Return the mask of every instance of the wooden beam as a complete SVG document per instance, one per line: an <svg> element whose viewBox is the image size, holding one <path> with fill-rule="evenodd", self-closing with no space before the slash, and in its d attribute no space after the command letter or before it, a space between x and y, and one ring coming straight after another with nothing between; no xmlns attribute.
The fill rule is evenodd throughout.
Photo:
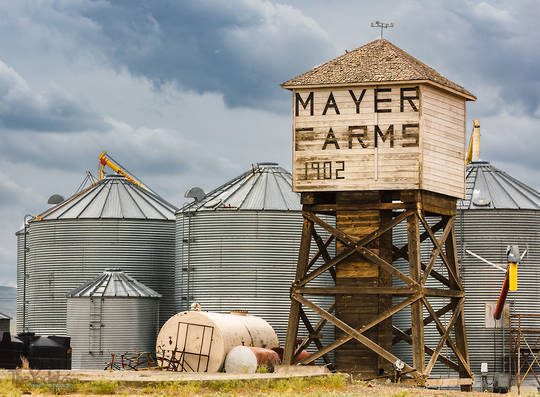
<svg viewBox="0 0 540 397"><path fill-rule="evenodd" d="M406 287L362 287L362 288L351 286L344 286L342 287L293 287L293 291L294 293L310 295L334 295L338 294L349 295L389 295L404 296L413 295L419 292L415 289Z"/></svg>
<svg viewBox="0 0 540 397"><path fill-rule="evenodd" d="M475 377L471 370L468 362L452 340L452 339L448 338L445 343L454 351L464 369L467 373L469 377ZM421 298L425 306L432 316L437 327L439 334L443 335L445 329L440 319L436 316L435 312L425 297ZM460 301L458 305L463 305L464 298L460 298L459 297Z"/></svg>
<svg viewBox="0 0 540 397"><path fill-rule="evenodd" d="M374 232L363 238L357 242L357 246L364 246L376 239L385 233L393 228L404 220L409 216L415 212L412 210L408 210L401 213L389 222L383 225Z"/></svg>
<svg viewBox="0 0 540 397"><path fill-rule="evenodd" d="M377 210L395 210L412 209L416 208L413 205L404 203L389 203L381 202L379 203L376 202L372 203L351 203L329 204L313 204L304 206L308 210L316 213L320 212L327 213L329 212L344 211Z"/></svg>
<svg viewBox="0 0 540 397"><path fill-rule="evenodd" d="M300 317L309 333L310 337L320 351L323 347L319 337L314 336L314 335L318 335L318 331L315 331L309 320L309 319L302 308L300 308ZM327 365L332 363L331 362L327 356L328 355L322 355L323 359ZM301 349L297 349L299 350L295 353L295 359L297 354L302 350Z"/></svg>
<svg viewBox="0 0 540 397"><path fill-rule="evenodd" d="M418 216L425 228L429 235L429 236L433 243L439 251L439 254L449 273L454 279L459 289L463 290L461 283L456 274L446 255L443 251L441 246L429 226L429 225L419 210L418 212Z"/></svg>
<svg viewBox="0 0 540 397"><path fill-rule="evenodd" d="M333 350L354 338L375 352L393 363L398 358L392 355L389 357L387 353L391 354L361 334L371 328L400 311L422 297L418 295L409 298L394 306L388 310L376 316L368 323L356 330L350 327L335 317L331 315L316 305L299 295L293 293L291 298L297 299L303 304L309 307L316 312L341 329L346 333L331 344L316 352L300 362L302 364L308 364L325 354ZM364 343L365 337L370 342L367 344ZM381 349L385 351L384 355L379 353ZM346 329L341 328L336 322L338 323ZM371 348L376 345L376 350ZM360 340L355 336L361 336ZM414 369L407 365L410 370ZM354 332L350 333L351 329Z"/></svg>
<svg viewBox="0 0 540 397"><path fill-rule="evenodd" d="M300 308L300 303L292 298L291 302L285 346L283 361L284 364L288 365L292 365L295 344L298 331ZM304 218L298 259L295 280L297 281L302 279L305 275L306 269L308 262L310 250L311 232L314 227L313 222L305 218Z"/></svg>
<svg viewBox="0 0 540 397"><path fill-rule="evenodd" d="M353 248L349 248L335 257L329 262L322 265L318 268L312 271L296 283L296 285L300 286L304 285L318 276L349 257L357 251Z"/></svg>
<svg viewBox="0 0 540 397"><path fill-rule="evenodd" d="M322 253L320 248L319 248L315 255L314 255L308 263L306 270L307 272L314 265L321 255ZM327 239L325 241L323 245L325 250L327 249L327 248L334 239L334 235L329 235Z"/></svg>
<svg viewBox="0 0 540 397"><path fill-rule="evenodd" d="M360 253L367 259L403 281L412 287L420 288L420 285L415 281L398 270L388 262L381 258L376 254L372 251L364 247L357 247L356 250Z"/></svg>
<svg viewBox="0 0 540 397"><path fill-rule="evenodd" d="M434 313L439 317L445 314L449 311L455 308L456 303L452 302L450 302L442 308L438 310ZM423 319L423 323L424 327L434 321L430 313L426 318ZM403 332L408 335L410 335L413 329L409 328ZM392 345L396 343L400 340L395 339L392 341Z"/></svg>
<svg viewBox="0 0 540 397"><path fill-rule="evenodd" d="M424 336L422 302L417 301L411 305L412 342L413 366L419 373L424 374L425 364ZM421 280L421 260L419 224L418 225L417 215L414 213L407 218L408 253L409 269L410 278L418 284Z"/></svg>
<svg viewBox="0 0 540 397"><path fill-rule="evenodd" d="M447 286L450 287L450 281L445 277L443 275L432 269L429 275L430 275L435 279L442 283L442 284ZM427 268L425 264L421 263L421 268L425 273Z"/></svg>
<svg viewBox="0 0 540 397"><path fill-rule="evenodd" d="M401 258L408 259L407 255L408 249L408 243L401 247L396 249L393 256L393 260L395 260ZM431 230L435 233L439 231L444 225L445 224L444 220L441 220L431 227ZM425 231L420 235L420 242L422 242L428 238L429 234Z"/></svg>
<svg viewBox="0 0 540 397"><path fill-rule="evenodd" d="M429 376L442 349L444 345L449 338L449 334L457 319L459 314L463 308L463 303L458 306L457 311L454 311L452 316L446 327L445 331L441 337L441 338L434 353L431 358L425 371L425 377Z"/></svg>
<svg viewBox="0 0 540 397"><path fill-rule="evenodd" d="M475 382L473 378L433 378L426 380L426 387L434 387L455 386L471 385Z"/></svg>
<svg viewBox="0 0 540 397"><path fill-rule="evenodd" d="M429 263L426 267L422 280L422 284L425 284L429 276L437 258L440 255L441 251L442 244L444 244L451 230L453 229L455 217L451 217L446 223L445 227L441 236L438 240L438 244L434 248L432 251ZM421 216L421 220L425 227L430 228L426 220ZM432 233L428 235L435 237L432 231Z"/></svg>
<svg viewBox="0 0 540 397"><path fill-rule="evenodd" d="M351 246L355 245L357 241L346 234L340 230L330 225L324 221L314 214L310 212L302 211L304 218L308 219L319 226L328 231L328 232L347 245Z"/></svg>
<svg viewBox="0 0 540 397"><path fill-rule="evenodd" d="M434 288L423 288L424 294L425 296L434 297L444 297L461 298L465 296L465 295L464 291L458 290L449 290Z"/></svg>
<svg viewBox="0 0 540 397"><path fill-rule="evenodd" d="M400 329L392 325L392 331L396 337L398 341L402 340L411 345L412 345L412 337ZM459 365L453 361L441 355L440 354L436 360L456 371L459 369ZM434 353L434 350L424 344L424 349L426 353L428 353L431 357Z"/></svg>
<svg viewBox="0 0 540 397"><path fill-rule="evenodd" d="M315 326L313 330L317 333L321 332L320 331L324 326L327 322L327 320L323 318L321 318ZM300 344L298 347L298 350L308 347L312 341L312 339L308 335ZM335 303L334 303L328 308L327 312L332 313L334 311L335 307Z"/></svg>

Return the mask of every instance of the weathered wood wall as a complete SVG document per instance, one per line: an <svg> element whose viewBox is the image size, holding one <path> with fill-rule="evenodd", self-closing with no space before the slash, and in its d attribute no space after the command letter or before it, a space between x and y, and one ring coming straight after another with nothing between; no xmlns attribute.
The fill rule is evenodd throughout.
<svg viewBox="0 0 540 397"><path fill-rule="evenodd" d="M422 189L464 199L465 189L464 183L465 177L465 120L465 101L462 99L430 86L424 85L421 89L422 108L421 112L422 146Z"/></svg>
<svg viewBox="0 0 540 397"><path fill-rule="evenodd" d="M293 90L293 190L298 192L319 191L349 191L423 189L460 198L464 195L465 99L425 84L415 85L398 85L348 87L328 89L318 88Z"/></svg>
<svg viewBox="0 0 540 397"><path fill-rule="evenodd" d="M379 270L378 266L359 255L354 255L336 267L336 286L347 287L356 286L359 294L351 295L336 295L336 309L337 317L355 328L359 328L378 314L391 307L392 301L391 295L361 295L362 287L383 287L392 285L392 276L386 272ZM386 192L339 192L336 196L336 225L338 229L352 237L362 238L378 230L381 225L391 220L391 211L381 210L362 210L350 211L340 209L340 205L349 204L391 202L391 196ZM354 339L335 350L335 363L338 370L346 370L360 373L364 377L374 377L391 370L391 364ZM379 325L368 331L365 335L387 350L392 351L392 320L390 318ZM387 261L392 262L392 236L391 231L384 234L367 247ZM336 245L338 255L345 247L339 241ZM336 327L336 339L342 336L343 332Z"/></svg>

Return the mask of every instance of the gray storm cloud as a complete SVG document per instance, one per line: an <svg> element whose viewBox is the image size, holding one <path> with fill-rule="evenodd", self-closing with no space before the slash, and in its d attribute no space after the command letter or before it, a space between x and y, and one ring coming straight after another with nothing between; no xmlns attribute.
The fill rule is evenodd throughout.
<svg viewBox="0 0 540 397"><path fill-rule="evenodd" d="M107 127L103 118L89 110L83 105L65 93L58 91L52 91L44 93L37 93L33 91L25 80L13 69L0 60L0 126L10 129L17 130L48 131L62 132L77 131L92 129L101 129Z"/></svg>

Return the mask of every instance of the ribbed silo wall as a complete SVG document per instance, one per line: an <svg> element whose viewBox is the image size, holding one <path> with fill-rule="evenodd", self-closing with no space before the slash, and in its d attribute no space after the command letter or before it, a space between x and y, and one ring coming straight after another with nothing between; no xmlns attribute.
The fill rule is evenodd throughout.
<svg viewBox="0 0 540 397"><path fill-rule="evenodd" d="M16 332L18 333L23 332L23 306L24 274L23 276L24 270L24 232L19 232L16 234L17 242L17 287L16 310Z"/></svg>
<svg viewBox="0 0 540 397"><path fill-rule="evenodd" d="M510 305L510 313L540 313L540 296L538 284L540 280L540 211L528 210L465 210L460 212L456 224L462 267L462 275L466 296L465 312L471 369L479 376L481 362L488 362L490 372L507 372L508 368L503 359L508 356L509 338L507 329L486 329L485 324L485 303L497 302L504 278L504 273L461 251L465 248L496 264L506 265L506 245L519 245L522 252L525 248L529 251L518 268L518 290L509 292L507 301ZM530 328L540 328L540 320L527 323Z"/></svg>
<svg viewBox="0 0 540 397"><path fill-rule="evenodd" d="M158 324L159 300L155 298L117 297L92 298L88 297L72 297L67 299L67 331L71 338L72 356L72 369L104 369L107 362L111 362L111 353L117 354L115 362L120 363L120 355L126 353L145 352L154 353L157 334L159 329Z"/></svg>
<svg viewBox="0 0 540 397"><path fill-rule="evenodd" d="M282 345L284 344L290 307L290 288L295 276L303 220L300 212L286 211L225 211L180 212L177 216L177 287L177 311L189 309L187 294L191 296L189 303L196 302L200 303L203 310L219 312L228 312L235 309L248 310L250 314L262 317L274 328ZM312 286L334 286L333 281L328 273L308 284ZM322 332L324 338L323 345L333 341L334 328L327 325ZM333 303L334 297L313 297L325 310ZM314 326L319 318L306 309ZM335 223L333 218L325 218L326 222ZM329 249L331 255L335 252L332 244ZM312 242L312 254L317 250ZM318 230L323 239L326 234ZM322 264L322 258L314 267Z"/></svg>
<svg viewBox="0 0 540 397"><path fill-rule="evenodd" d="M30 224L27 244L29 248L27 255L27 327L29 331L47 335L66 335L66 294L110 267L120 268L133 277L162 295L160 315L160 324L164 323L174 312L174 222L170 221L113 219L79 220L35 221Z"/></svg>
<svg viewBox="0 0 540 397"><path fill-rule="evenodd" d="M462 281L466 293L465 316L471 369L476 375L476 380L480 381L480 367L482 362L487 362L491 374L495 372L508 372L508 363L509 337L507 328L485 328L485 304L497 302L504 278L504 273L463 252L467 249L494 263L506 266L506 246L518 244L522 253L526 248L529 252L518 268L518 291L510 291L507 299L511 313L540 313L540 291L538 285L540 278L540 211L528 210L458 210L455 227ZM425 344L434 349L440 337L433 324L426 328ZM410 312L404 312L394 316L394 324L403 329L410 328ZM455 375L455 371L450 371L438 362L432 374L438 376ZM394 233L394 242L400 245L406 242L406 235L403 228ZM422 245L423 252L422 259L426 264L433 245L426 241ZM401 342L393 347L395 353L408 353L408 345ZM435 309L449 303L449 299L439 299L440 305L433 305ZM540 328L540 320L527 324L532 328ZM437 269L441 272L443 266L439 260ZM442 355L449 354L446 345ZM446 315L446 321L451 317L451 312ZM396 267L403 266L403 262L398 262ZM452 354L447 357L457 360ZM424 317L428 316L424 308Z"/></svg>

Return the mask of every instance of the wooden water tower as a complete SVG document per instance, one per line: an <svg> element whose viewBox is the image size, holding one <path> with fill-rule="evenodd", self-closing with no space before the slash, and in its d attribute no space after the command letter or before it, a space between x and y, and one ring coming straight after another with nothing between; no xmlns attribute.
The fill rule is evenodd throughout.
<svg viewBox="0 0 540 397"><path fill-rule="evenodd" d="M320 357L329 362L328 353L334 351L336 369L356 372L366 378L393 374L396 367L419 385L460 385L464 390L471 387L473 376L469 363L463 308L465 298L457 258L455 230L456 200L465 196L465 142L466 102L476 97L386 40L380 39L345 54L284 83L283 87L292 91L293 107L293 191L301 192L304 220L295 281L291 288L291 306L284 360L289 365L301 349L314 342L318 350L301 362L306 364ZM408 363L392 354L392 344L403 340L411 345L412 359ZM411 326L408 330L392 326L392 316L410 306ZM424 327L433 322L441 337L438 346L424 345ZM443 379L429 377L437 360L460 375ZM327 321L336 326L335 342L322 346L320 330ZM332 288L311 287L310 282L328 270L336 284ZM335 296L335 303L329 308L318 307L310 298L317 295ZM300 319L310 335L295 347ZM407 236L402 246L394 246L392 235L398 229ZM310 323L305 311L316 312L322 319L316 324ZM320 214L336 216L335 227L321 219ZM422 241L430 241L432 249L422 257ZM335 242L336 255L332 256L328 247ZM325 230L330 236L324 241L319 230ZM444 306L433 301L442 298L449 302ZM453 355L440 354L446 345ZM397 268L398 260L407 265Z"/></svg>

